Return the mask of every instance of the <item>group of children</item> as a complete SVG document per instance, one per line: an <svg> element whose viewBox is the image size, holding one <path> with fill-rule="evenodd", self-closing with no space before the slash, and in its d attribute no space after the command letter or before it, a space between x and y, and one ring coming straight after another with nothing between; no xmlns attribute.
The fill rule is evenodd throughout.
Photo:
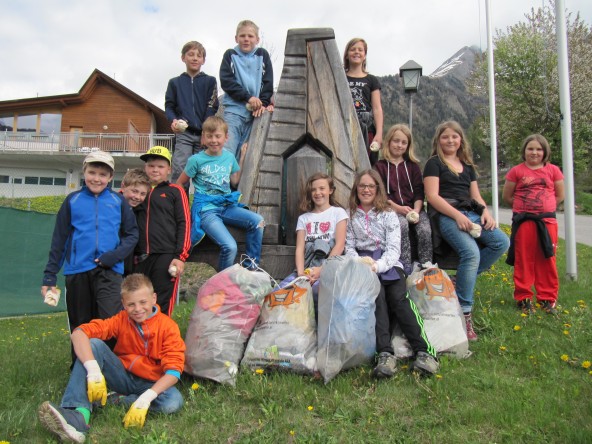
<svg viewBox="0 0 592 444"><path fill-rule="evenodd" d="M269 54L258 46L258 28L250 21L242 21L237 28L235 48L225 52L219 76L225 92L225 119L214 117L218 107L216 81L200 71L205 59L205 49L197 42L188 42L181 52L188 71L170 81L166 92L166 114L177 137L173 157L165 147L153 147L141 157L146 167L127 171L119 194L107 187L114 174L114 159L104 151L90 153L83 161L84 187L68 196L59 211L41 293L56 292L56 276L62 266L66 281L66 303L75 358L70 379L60 406L45 401L39 408L39 421L65 441L84 442L92 409L109 401L129 406L123 425L143 427L148 410L172 413L180 409L184 401L175 386L183 371L185 346L172 315L178 283L191 248L206 235L220 246L219 271L233 264L237 253L236 241L225 226L236 226L246 230L248 260L242 265L253 270L259 266L264 226L263 217L242 207L236 190L253 118L272 110L273 77ZM376 302L376 329L377 359L374 375L379 378L392 376L397 370L391 339L393 325L399 324L415 353L413 368L427 374L435 374L439 367L435 351L427 339L418 310L408 296L405 280L413 260L429 262L432 255L430 222L424 208L424 192L442 235L461 257L456 280L457 293L466 318L468 339L477 340L470 318L476 275L490 267L508 248L508 239L496 226L479 192L470 146L457 122L444 122L435 132L432 154L422 176L409 128L398 124L389 129L382 147L383 160L373 159L374 168L357 174L346 211L333 201L334 186L331 177L319 172L308 179L301 201L302 215L298 218L294 276L304 276L317 285L324 260L332 255L365 256L370 268L380 279L381 289ZM543 136L531 136L523 146L524 163L509 171L503 198L513 205L512 258L515 262L516 299L521 309L532 313L532 284L545 310L553 314L558 287L554 256L557 234L553 211L563 197L562 173L549 163L550 148ZM367 44L361 39L353 39L345 50L344 63L361 126L365 126L367 146L382 143L382 113L378 80L365 71ZM187 190L191 180L196 192L190 216ZM484 228L477 239L469 234L475 223ZM417 257L413 257L409 233L417 239ZM534 273L534 265L544 261L546 273ZM529 247L540 240L542 253ZM172 170L174 183L167 181Z"/></svg>

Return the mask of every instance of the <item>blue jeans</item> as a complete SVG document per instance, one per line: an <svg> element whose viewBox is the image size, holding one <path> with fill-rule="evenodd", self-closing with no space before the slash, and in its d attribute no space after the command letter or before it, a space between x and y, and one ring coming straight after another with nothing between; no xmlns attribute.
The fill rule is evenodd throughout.
<svg viewBox="0 0 592 444"><path fill-rule="evenodd" d="M190 156L198 152L201 148L201 136L187 131L185 132L176 134L175 146L172 157L172 173L171 182L175 183L183 171ZM187 184L187 191L189 187Z"/></svg>
<svg viewBox="0 0 592 444"><path fill-rule="evenodd" d="M500 229L488 230L483 229L480 237L476 239L466 232L459 229L455 220L447 216L439 214L439 226L443 239L458 253L460 260L456 275L456 291L463 313L470 313L472 309L474 289L478 274L490 268L507 250L509 246L509 239ZM472 211L460 211L474 223L481 224L480 216Z"/></svg>
<svg viewBox="0 0 592 444"><path fill-rule="evenodd" d="M218 271L222 271L234 264L238 249L236 241L226 227L226 225L241 228L246 230L246 253L256 264L246 263L247 267L259 264L261 255L264 227L263 217L256 213L236 205L215 208L201 213L201 226L204 231L220 248Z"/></svg>
<svg viewBox="0 0 592 444"><path fill-rule="evenodd" d="M251 132L253 121L253 116L246 117L232 113L224 112L224 119L228 125L228 132L229 138L224 147L225 149L235 155L236 159L240 159L240 149L244 142L248 142Z"/></svg>
<svg viewBox="0 0 592 444"><path fill-rule="evenodd" d="M129 373L118 358L103 341L94 338L90 340L93 354L105 378L108 391L114 391L122 395L126 395L122 401L123 405L130 405L144 392L152 387L155 383ZM61 407L74 409L80 407L92 410L87 394L87 372L82 363L77 359L72 370L69 381L62 399ZM159 394L150 406L150 411L164 413L172 413L177 411L183 406L183 397L177 388L172 387Z"/></svg>

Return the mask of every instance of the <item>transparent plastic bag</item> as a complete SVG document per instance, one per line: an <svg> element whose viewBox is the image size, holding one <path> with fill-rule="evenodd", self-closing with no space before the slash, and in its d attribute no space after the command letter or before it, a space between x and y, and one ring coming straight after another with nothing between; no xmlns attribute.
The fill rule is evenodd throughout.
<svg viewBox="0 0 592 444"><path fill-rule="evenodd" d="M306 279L297 279L297 281L286 287L274 291L265 297L259 319L248 342L241 364L249 368L263 368L285 370L305 374L312 374L316 369L317 338L313 299L311 286Z"/></svg>
<svg viewBox="0 0 592 444"><path fill-rule="evenodd" d="M341 371L366 363L375 356L375 302L380 289L380 283L377 276L366 263L357 258L334 256L326 261L321 271L318 307L318 339L317 366L326 384Z"/></svg>
<svg viewBox="0 0 592 444"><path fill-rule="evenodd" d="M437 264L426 263L422 266L416 265L412 273L407 279L407 286L411 300L416 304L423 319L425 332L429 341L439 354L445 354L460 358L464 358L470 355L464 318L453 283L445 271L438 268ZM392 343L396 356L400 358L411 357L413 353L409 344L398 326L393 333Z"/></svg>
<svg viewBox="0 0 592 444"><path fill-rule="evenodd" d="M200 289L189 323L185 339L186 347L186 356L185 371L194 376L206 378L235 386L238 365L243 355L245 345L259 316L261 305L266 294L271 293L272 287L268 273L248 270L236 264L212 276Z"/></svg>

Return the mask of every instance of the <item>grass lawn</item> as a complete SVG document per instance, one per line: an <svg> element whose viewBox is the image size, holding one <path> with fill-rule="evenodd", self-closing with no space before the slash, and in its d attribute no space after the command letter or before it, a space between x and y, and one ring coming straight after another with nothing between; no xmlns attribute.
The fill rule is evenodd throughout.
<svg viewBox="0 0 592 444"><path fill-rule="evenodd" d="M87 443L357 443L361 442L508 443L536 442L555 443L592 443L592 291L592 248L578 245L578 282L565 281L564 246L561 242L558 257L558 266L562 279L559 300L561 317L555 318L540 311L529 317L522 317L513 302L512 269L500 261L491 271L479 277L474 311L479 341L470 345L474 355L465 360L442 359L440 373L432 379L420 379L406 371L404 362L400 363L401 371L391 380L376 381L371 377L369 365L340 374L327 385L313 378L287 374L240 371L236 389L211 382L184 377L179 384L187 402L180 414L170 416L150 415L143 430L125 430L120 423L126 411L121 407L108 406L93 412ZM46 400L59 402L68 378L70 358L65 314L1 319L0 354L2 358L0 377L0 441L14 443L52 443L56 441L39 426L36 416L37 405ZM173 314L184 333L193 303L182 302Z"/></svg>

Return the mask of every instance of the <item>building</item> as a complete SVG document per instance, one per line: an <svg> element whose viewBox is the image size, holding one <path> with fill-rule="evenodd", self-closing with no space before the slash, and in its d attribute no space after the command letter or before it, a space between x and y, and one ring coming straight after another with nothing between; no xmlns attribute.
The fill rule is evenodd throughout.
<svg viewBox="0 0 592 444"><path fill-rule="evenodd" d="M66 194L79 188L82 183L82 161L85 155L95 150L109 151L114 157L116 166L113 187L117 189L127 169L143 165L138 157L154 145L161 145L172 149L174 136L166 119L164 111L138 95L99 70L95 69L78 93L34 98L0 101L0 197L30 197Z"/></svg>

